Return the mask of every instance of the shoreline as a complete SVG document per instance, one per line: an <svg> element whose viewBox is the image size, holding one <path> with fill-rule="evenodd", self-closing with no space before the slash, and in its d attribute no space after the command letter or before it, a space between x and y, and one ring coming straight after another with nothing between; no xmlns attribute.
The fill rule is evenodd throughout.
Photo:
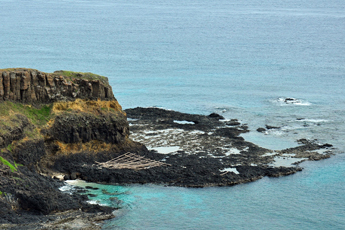
<svg viewBox="0 0 345 230"><path fill-rule="evenodd" d="M165 184L169 186L195 187L228 186L257 180L265 176L276 177L292 174L302 170L297 164L307 160L319 160L329 158L332 154L332 144L320 144L313 140L300 139L298 146L281 150L272 150L261 147L245 140L240 134L249 132L248 127L235 119L225 122L219 114L213 114L209 116L182 113L174 111L155 108L137 108L125 110L130 124L130 138L143 144L148 148L135 152L122 154L110 160L93 164L88 164L80 159L67 167L66 171L78 172L78 178L91 182L114 184L150 183L157 184Z"/></svg>
<svg viewBox="0 0 345 230"><path fill-rule="evenodd" d="M69 162L58 167L60 176L54 176L55 180L45 181L47 185L51 183L62 185L59 179L82 179L88 182L123 185L152 183L159 185L198 188L214 186L228 186L255 181L265 177L278 177L293 174L302 170L297 164L306 160L318 160L329 158L332 154L332 144L319 144L315 141L301 140L299 146L282 150L270 150L246 141L240 134L256 131L249 131L247 126L235 119L225 120L218 114L203 115L189 114L154 108L135 108L125 110L131 132L129 137L143 144L143 147L137 147L130 155L125 152L114 154L102 161L90 161L88 153L71 154L59 161ZM73 192L72 196L60 191L64 196L79 197L81 206L53 214L31 213L23 210L16 213L9 213L9 217L17 214L17 224L11 224L7 221L0 224L0 228L25 229L35 229L38 222L41 229L57 229L64 227L78 229L83 225L83 229L101 229L101 223L105 220L116 217L112 214L114 208L88 204L86 195L79 195L85 190ZM289 164L284 167L275 167L273 162L288 160L296 165ZM123 156L129 157L123 162ZM41 174L34 177L42 178ZM52 176L54 172L47 173Z"/></svg>

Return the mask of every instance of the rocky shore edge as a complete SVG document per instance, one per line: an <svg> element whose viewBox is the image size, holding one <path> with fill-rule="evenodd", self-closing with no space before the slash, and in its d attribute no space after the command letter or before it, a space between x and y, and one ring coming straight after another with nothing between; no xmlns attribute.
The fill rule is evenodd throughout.
<svg viewBox="0 0 345 230"><path fill-rule="evenodd" d="M240 122L236 119L227 120L219 114L202 115L190 114L156 108L136 108L123 110L113 95L107 78L89 73L79 73L68 71L59 71L52 74L44 73L36 70L19 68L0 70L3 90L0 86L0 147L1 151L0 174L0 215L0 229L101 229L101 222L114 217L114 208L89 204L85 189L78 189L72 194L58 190L64 184L63 180L80 179L90 182L113 184L152 183L170 186L196 187L219 186L229 186L254 181L266 176L275 177L289 175L302 170L297 164L306 160L319 160L331 157L333 148L331 144L322 144L314 140L301 139L297 147L276 151L261 147L245 140L241 135L250 131L247 125Z"/></svg>

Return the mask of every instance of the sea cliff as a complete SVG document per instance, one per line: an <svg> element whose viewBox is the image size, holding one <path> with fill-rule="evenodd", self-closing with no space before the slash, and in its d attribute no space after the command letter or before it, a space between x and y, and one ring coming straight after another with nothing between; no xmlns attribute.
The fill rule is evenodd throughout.
<svg viewBox="0 0 345 230"><path fill-rule="evenodd" d="M53 222L66 214L47 216L49 214L71 210L76 210L74 214L68 214L69 218L78 214L90 218L95 215L111 215L111 209L88 204L87 197L79 195L62 193L58 188L64 185L57 178L62 177L75 179L79 174L74 171L63 170L66 164L74 165L75 161L90 162L109 160L118 155L129 151L134 152L147 150L144 146L129 139L129 128L126 116L113 94L107 78L102 76L89 73L80 73L68 71L57 71L53 73L46 73L33 69L16 68L0 70L0 168L0 223L3 228L18 228L19 224L25 224L27 229L35 229L30 224L42 220ZM82 210L80 214L78 210Z"/></svg>
<svg viewBox="0 0 345 230"><path fill-rule="evenodd" d="M72 101L77 98L93 100L116 100L106 77L101 76L90 73L81 73L69 71L56 71L53 73L45 73L34 69L16 68L10 69L0 69L0 100L8 100L26 103L49 103L59 101Z"/></svg>
<svg viewBox="0 0 345 230"><path fill-rule="evenodd" d="M0 70L0 207L0 228L13 229L59 229L63 228L68 229L96 229L101 227L95 223L113 217L112 212L113 208L89 204L87 196L77 192L89 192L80 188L71 194L58 190L64 185L63 180L72 179L81 179L92 182L118 184L141 183L153 183L174 186L196 187L217 186L227 186L254 181L266 176L275 177L293 174L302 170L297 163L307 160L320 160L332 156L332 144L320 144L315 140L300 139L297 147L276 151L260 147L245 140L241 135L250 131L247 125L240 122L236 119L226 120L219 114L202 115L188 114L156 108L138 108L123 110L114 96L107 78L96 74L65 71L57 71L53 73L46 73L33 69L15 68ZM276 164L278 161L288 163L287 165ZM266 128L280 128L267 125Z"/></svg>

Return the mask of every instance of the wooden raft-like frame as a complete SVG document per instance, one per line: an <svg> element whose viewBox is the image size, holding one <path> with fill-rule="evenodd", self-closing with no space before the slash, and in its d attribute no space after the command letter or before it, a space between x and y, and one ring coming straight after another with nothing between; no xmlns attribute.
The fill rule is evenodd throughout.
<svg viewBox="0 0 345 230"><path fill-rule="evenodd" d="M97 165L105 168L114 169L132 169L137 170L146 169L154 167L165 166L170 166L172 165L168 164L162 162L149 159L139 155L132 153L128 152L126 153L121 155L109 161L100 163L101 162L96 162Z"/></svg>

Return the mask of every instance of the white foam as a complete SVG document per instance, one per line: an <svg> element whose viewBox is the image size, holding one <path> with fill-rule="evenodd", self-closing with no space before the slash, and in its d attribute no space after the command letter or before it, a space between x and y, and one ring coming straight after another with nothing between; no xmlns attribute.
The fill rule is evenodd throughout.
<svg viewBox="0 0 345 230"><path fill-rule="evenodd" d="M308 158L294 158L287 156L276 156L275 158L274 156L274 161L267 165L274 167L291 167L296 166L292 164L298 163L307 159ZM290 154L288 155L293 155L291 154Z"/></svg>
<svg viewBox="0 0 345 230"><path fill-rule="evenodd" d="M305 122L316 123L329 122L329 120L321 119L301 119L296 121Z"/></svg>
<svg viewBox="0 0 345 230"><path fill-rule="evenodd" d="M172 122L179 124L195 124L195 122L186 121L186 120L181 121L177 120L175 120Z"/></svg>
<svg viewBox="0 0 345 230"><path fill-rule="evenodd" d="M65 185L59 188L59 190L63 192L70 191L73 187L72 186L67 184L68 185Z"/></svg>
<svg viewBox="0 0 345 230"><path fill-rule="evenodd" d="M128 118L127 117L127 121L138 121L138 119Z"/></svg>
<svg viewBox="0 0 345 230"><path fill-rule="evenodd" d="M292 157L296 156L296 154L292 154L284 153L286 154L282 154L282 156L287 157Z"/></svg>
<svg viewBox="0 0 345 230"><path fill-rule="evenodd" d="M154 108L163 109L167 111L174 111L172 109L168 109L164 107L160 106L150 106L148 107L142 107L145 108Z"/></svg>
<svg viewBox="0 0 345 230"><path fill-rule="evenodd" d="M94 200L93 200L86 201L90 204L99 204L99 201Z"/></svg>
<svg viewBox="0 0 345 230"><path fill-rule="evenodd" d="M283 131L274 129L269 129L271 130L268 130L264 133L267 135L281 136L285 133Z"/></svg>
<svg viewBox="0 0 345 230"><path fill-rule="evenodd" d="M294 98L290 97L283 97L276 99L274 102L278 103L280 106L293 105L306 106L310 106L311 104L310 102L299 99Z"/></svg>
<svg viewBox="0 0 345 230"><path fill-rule="evenodd" d="M274 151L272 152L266 153L262 155L262 157L269 156L273 156L278 154Z"/></svg>
<svg viewBox="0 0 345 230"><path fill-rule="evenodd" d="M239 173L236 168L225 168L222 170L218 170L221 172L232 172L236 174L240 174Z"/></svg>
<svg viewBox="0 0 345 230"><path fill-rule="evenodd" d="M205 132L198 130L193 130L195 131L191 131L188 133L193 135L196 134L205 134Z"/></svg>
<svg viewBox="0 0 345 230"><path fill-rule="evenodd" d="M224 154L227 156L232 155L241 154L241 150L240 150L236 148L230 148L229 151L228 151Z"/></svg>
<svg viewBox="0 0 345 230"><path fill-rule="evenodd" d="M148 134L154 134L158 135L157 131L148 130L144 130L143 133Z"/></svg>
<svg viewBox="0 0 345 230"><path fill-rule="evenodd" d="M93 205L97 204L101 206L108 206L105 204L100 203L100 201L92 200L91 200L86 201L90 204L94 204Z"/></svg>
<svg viewBox="0 0 345 230"><path fill-rule="evenodd" d="M317 150L313 150L308 152L314 152L324 155L331 153L333 152L327 149L319 149Z"/></svg>
<svg viewBox="0 0 345 230"><path fill-rule="evenodd" d="M161 133L181 133L185 131L182 129L176 129L170 128L172 129L168 129L160 130Z"/></svg>
<svg viewBox="0 0 345 230"><path fill-rule="evenodd" d="M72 191L77 184L81 182L85 182L85 181L78 179L74 180L67 180L65 181L65 185L59 188L60 191L65 192L71 194L72 194Z"/></svg>
<svg viewBox="0 0 345 230"><path fill-rule="evenodd" d="M149 149L154 150L155 150L159 153L163 154L167 154L179 151L180 149L180 147L178 146L169 146L165 147L154 147Z"/></svg>

